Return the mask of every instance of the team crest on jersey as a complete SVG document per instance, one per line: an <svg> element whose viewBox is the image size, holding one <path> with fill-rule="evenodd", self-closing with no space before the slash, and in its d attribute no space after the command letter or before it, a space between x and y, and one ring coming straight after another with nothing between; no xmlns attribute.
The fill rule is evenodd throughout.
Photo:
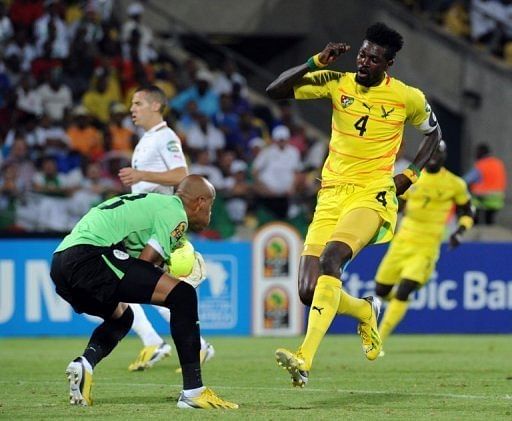
<svg viewBox="0 0 512 421"><path fill-rule="evenodd" d="M180 240L181 238L184 234L187 226L186 222L182 221L177 226L171 233L171 237L175 238L176 241Z"/></svg>
<svg viewBox="0 0 512 421"><path fill-rule="evenodd" d="M350 106L354 102L354 98L353 97L349 97L345 95L342 95L341 98L341 104L343 108L346 108Z"/></svg>
<svg viewBox="0 0 512 421"><path fill-rule="evenodd" d="M173 152L179 152L180 150L178 143L176 141L172 141L172 140L167 143L167 147L168 151Z"/></svg>

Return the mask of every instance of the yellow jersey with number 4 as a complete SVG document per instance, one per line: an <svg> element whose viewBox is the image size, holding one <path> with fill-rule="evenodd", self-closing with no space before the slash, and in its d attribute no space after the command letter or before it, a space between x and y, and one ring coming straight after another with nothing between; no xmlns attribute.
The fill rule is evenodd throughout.
<svg viewBox="0 0 512 421"><path fill-rule="evenodd" d="M387 75L379 85L368 88L356 83L354 73L343 73L323 70L308 73L294 87L294 95L296 99L330 98L333 106L332 123L332 132L329 147L329 153L322 170L322 186L336 185L343 183L366 185L382 178L384 183L389 182L392 176L396 155L401 144L405 122L410 123L424 133L430 133L436 128L437 122L425 97L421 91Z"/></svg>
<svg viewBox="0 0 512 421"><path fill-rule="evenodd" d="M462 205L468 202L470 198L466 184L463 179L455 175L446 169L442 168L438 173L431 173L423 171L417 183L410 187L402 197L407 201L404 216L399 230L395 237L395 242L400 241L425 244L440 243L443 238L446 221L453 204Z"/></svg>

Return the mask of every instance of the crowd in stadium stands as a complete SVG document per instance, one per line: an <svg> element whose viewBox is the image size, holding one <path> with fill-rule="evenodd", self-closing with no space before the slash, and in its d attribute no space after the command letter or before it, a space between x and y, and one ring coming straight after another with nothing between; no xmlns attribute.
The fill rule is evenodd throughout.
<svg viewBox="0 0 512 421"><path fill-rule="evenodd" d="M0 230L19 232L67 232L89 208L107 197L127 191L118 178L118 169L130 165L131 152L141 134L131 121L129 110L132 94L139 86L150 83L161 87L169 98L168 121L181 138L192 172L208 176L218 192L209 236L228 237L235 234L237 226L252 226L276 219L287 219L305 230L317 188L316 178L325 154L324 146L308 137L288 104L281 104L279 114L275 115L263 105L256 106L248 100L246 79L238 71L233 61L228 58L220 69L205 69L193 57L181 64L170 55L155 51L152 31L140 21L145 7L136 1L127 8L127 20L119 23L113 13L114 0L64 1L54 0L14 0L0 3L0 126Z"/></svg>
<svg viewBox="0 0 512 421"><path fill-rule="evenodd" d="M471 42L476 46L485 50L502 59L507 63L512 65L512 0L399 0L412 10L434 20L450 33L456 36L461 37Z"/></svg>

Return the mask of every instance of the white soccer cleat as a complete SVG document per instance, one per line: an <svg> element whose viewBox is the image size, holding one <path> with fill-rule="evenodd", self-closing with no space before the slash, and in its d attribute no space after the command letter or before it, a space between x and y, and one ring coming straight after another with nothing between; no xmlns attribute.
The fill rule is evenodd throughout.
<svg viewBox="0 0 512 421"><path fill-rule="evenodd" d="M87 369L81 356L70 363L65 371L69 384L69 396L71 405L92 406L93 402L92 397L92 379L93 373L91 370Z"/></svg>

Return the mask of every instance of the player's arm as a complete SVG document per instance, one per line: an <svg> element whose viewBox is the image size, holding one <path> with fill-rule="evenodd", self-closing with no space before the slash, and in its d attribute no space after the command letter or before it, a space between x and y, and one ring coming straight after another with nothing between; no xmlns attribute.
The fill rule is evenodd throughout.
<svg viewBox="0 0 512 421"><path fill-rule="evenodd" d="M336 61L339 56L349 50L350 46L344 43L333 43L329 42L321 52L308 59L307 62L295 67L293 67L285 71L266 88L266 91L269 97L273 99L290 99L294 98L294 86L299 82L306 73L323 68Z"/></svg>
<svg viewBox="0 0 512 421"><path fill-rule="evenodd" d="M152 263L158 266L160 266L163 264L164 260L163 258L158 251L153 248L150 244L147 244L143 249L139 255L139 259Z"/></svg>
<svg viewBox="0 0 512 421"><path fill-rule="evenodd" d="M458 226L456 230L452 233L449 239L450 247L454 248L460 245L463 234L473 226L474 222L474 210L472 206L470 201L469 201L462 205L456 205L456 212L459 217L458 220Z"/></svg>
<svg viewBox="0 0 512 421"><path fill-rule="evenodd" d="M442 133L434 113L424 98L423 94L417 90L411 90L409 102L413 109L410 116L413 123L417 129L423 132L424 136L416 155L409 167L400 174L397 174L394 178L397 196L402 194L414 183L418 180L422 170L440 143L442 138Z"/></svg>
<svg viewBox="0 0 512 421"><path fill-rule="evenodd" d="M162 185L173 186L177 185L182 179L188 175L188 169L185 167L180 167L162 172L142 171L130 167L127 167L120 169L119 174L120 179L125 186L130 186L139 182L144 181Z"/></svg>

